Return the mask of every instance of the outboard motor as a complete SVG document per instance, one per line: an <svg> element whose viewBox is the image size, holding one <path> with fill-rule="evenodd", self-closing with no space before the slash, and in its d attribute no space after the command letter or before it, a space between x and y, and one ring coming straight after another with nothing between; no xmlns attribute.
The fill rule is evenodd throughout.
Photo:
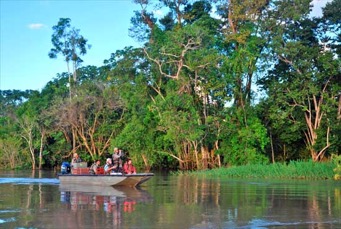
<svg viewBox="0 0 341 229"><path fill-rule="evenodd" d="M61 166L61 172L62 174L66 174L70 173L71 169L71 167L69 163L67 162L63 162Z"/></svg>

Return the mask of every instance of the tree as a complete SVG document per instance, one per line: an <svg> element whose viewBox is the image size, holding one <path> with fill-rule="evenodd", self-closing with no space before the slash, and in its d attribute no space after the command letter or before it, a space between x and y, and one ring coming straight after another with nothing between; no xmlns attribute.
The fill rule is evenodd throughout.
<svg viewBox="0 0 341 229"><path fill-rule="evenodd" d="M57 58L57 54L62 54L67 65L67 70L69 74L69 79L70 99L72 96L72 89L71 91L72 84L77 82L77 68L83 61L79 56L87 54L87 50L92 46L87 45L87 40L80 34L80 30L73 27L71 29L71 19L67 18L60 18L58 24L52 27L54 31L51 39L53 47L48 54L50 58ZM72 69L73 81L71 81L71 76L69 63L72 62Z"/></svg>
<svg viewBox="0 0 341 229"><path fill-rule="evenodd" d="M257 65L261 60L261 54L265 44L265 40L266 36L262 36L261 32L261 28L264 12L269 2L265 0L257 1L244 1L233 0L229 1L219 1L217 13L222 17L221 27L221 31L225 39L225 45L222 50L229 59L229 60L224 63L227 76L229 79L233 89L233 99L234 105L241 109L247 109L247 107L251 105L252 97L252 87L255 81L254 78L257 72Z"/></svg>
<svg viewBox="0 0 341 229"><path fill-rule="evenodd" d="M273 69L269 70L266 78L262 81L262 85L266 87L269 98L275 102L273 109L273 118L286 117L286 122L296 126L295 130L304 132L306 148L310 153L311 157L314 161L322 160L330 147L333 134L331 133L338 129L336 123L340 85L338 78L340 77L340 62L336 53L331 49L326 49L324 44L319 41L319 38L325 37L319 33L318 20L308 18L308 6L311 1L305 1L306 7L302 4L298 8L296 4L292 5L285 2L278 2L271 15L271 19L268 20L268 31L271 35L271 41L269 45L275 64ZM322 32L329 34L327 29ZM327 42L333 42L329 38Z"/></svg>
<svg viewBox="0 0 341 229"><path fill-rule="evenodd" d="M31 157L32 169L36 169L36 152L39 151L38 160L38 169L42 169L43 163L43 154L46 138L49 130L48 127L50 123L50 119L49 119L44 115L45 111L49 106L51 101L47 98L43 97L41 93L37 91L33 91L30 96L28 101L25 101L16 111L18 122L20 128L18 132L22 138L26 141Z"/></svg>
<svg viewBox="0 0 341 229"><path fill-rule="evenodd" d="M16 116L15 111L22 103L27 97L27 93L17 90L8 90L2 91L0 90L0 145L0 158L1 156L0 168L8 168L12 169L19 168L22 166L21 148L21 139L19 136L15 135L16 131Z"/></svg>
<svg viewBox="0 0 341 229"><path fill-rule="evenodd" d="M60 18L58 24L53 27L54 32L51 40L54 47L50 50L49 55L50 58L56 58L58 54L62 54L67 64L67 68L69 76L69 93L70 101L72 98L72 89L73 85L77 83L77 67L84 61L80 57L81 55L85 55L87 51L91 46L87 44L87 40L80 34L80 30L73 27L71 29L71 19L67 18ZM70 69L69 65L70 61L72 62L73 72L72 71L73 79L71 81L71 76ZM74 130L72 130L73 140L72 142L75 144L75 134ZM73 144L73 149L75 149L75 145Z"/></svg>
<svg viewBox="0 0 341 229"><path fill-rule="evenodd" d="M215 154L208 153L213 145L207 140L211 133L204 125L209 125L208 119L218 106L224 103L219 98L226 88L217 68L222 60L216 48L218 43L218 21L210 16L209 12L211 8L209 4L203 1L192 5L185 1L163 1L164 6L168 8L169 12L164 18L160 19L160 24L155 23L150 35L150 41L143 49L150 64L150 70L146 74L148 84L155 92L151 94L152 102L150 109L153 113L153 117L157 118L161 135L167 143L160 147L159 151L170 155L177 160L183 169L208 168L208 161L214 161ZM180 131L181 127L185 128ZM210 166L214 166L213 162Z"/></svg>
<svg viewBox="0 0 341 229"><path fill-rule="evenodd" d="M110 145L111 138L115 137L117 130L115 126L120 118L120 112L123 108L123 107L115 93L109 87L102 83L89 80L87 80L77 87L77 97L73 97L71 101L65 100L61 100L51 107L49 115L54 117L54 124L56 129L63 132L65 136L68 136L71 129L73 132L75 149L83 153L84 159L94 159L98 158L106 153Z"/></svg>
<svg viewBox="0 0 341 229"><path fill-rule="evenodd" d="M111 140L111 147L117 146L121 148L125 151L129 152L129 157L133 158L136 164L148 170L153 166L157 166L157 148L155 144L155 137L158 134L156 120L152 119L150 109L151 97L154 97L156 93L152 88L151 82L153 78L148 76L150 72L149 64L144 55L143 49L139 48L126 47L125 49L119 50L112 54L110 59L105 61L106 67L110 69L106 82L110 85L112 90L124 105L124 111L117 125L117 136Z"/></svg>
<svg viewBox="0 0 341 229"><path fill-rule="evenodd" d="M25 161L27 166L31 166L33 170L36 169L36 148L43 145L39 143L38 121L39 119L38 115L42 108L38 105L41 104L33 99L35 98L39 98L39 92L31 90L24 91L12 90L2 91L1 102L4 108L1 119L3 125L2 142L4 157L8 159L11 164L11 167L21 167ZM13 146L5 148L8 144L12 142ZM20 147L26 150L15 151ZM26 158L30 159L29 163L26 162ZM25 152L29 152L29 155L26 155ZM14 151L9 152L9 148Z"/></svg>

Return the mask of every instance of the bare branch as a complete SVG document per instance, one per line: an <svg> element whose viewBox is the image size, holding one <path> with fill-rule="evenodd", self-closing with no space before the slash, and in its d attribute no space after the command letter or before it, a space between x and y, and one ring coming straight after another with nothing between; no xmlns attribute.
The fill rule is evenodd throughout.
<svg viewBox="0 0 341 229"><path fill-rule="evenodd" d="M294 66L293 62L289 60L283 56L282 55L278 55L278 58L282 61L288 64L294 68L295 70L296 68L296 70L299 74L303 74L302 73L299 69Z"/></svg>

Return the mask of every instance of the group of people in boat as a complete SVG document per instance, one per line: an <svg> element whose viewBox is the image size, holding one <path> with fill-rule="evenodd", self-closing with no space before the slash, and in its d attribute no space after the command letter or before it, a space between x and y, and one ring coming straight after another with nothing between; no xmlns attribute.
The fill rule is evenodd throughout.
<svg viewBox="0 0 341 229"><path fill-rule="evenodd" d="M113 152L112 157L108 157L104 166L104 174L136 174L136 169L132 162L131 158L126 157L122 150L116 147L115 147ZM89 170L89 173L93 175L99 174L99 169L101 166L101 162L98 158L91 166ZM73 158L71 162L71 168L73 163L78 163L82 162L82 161L77 153L74 153Z"/></svg>

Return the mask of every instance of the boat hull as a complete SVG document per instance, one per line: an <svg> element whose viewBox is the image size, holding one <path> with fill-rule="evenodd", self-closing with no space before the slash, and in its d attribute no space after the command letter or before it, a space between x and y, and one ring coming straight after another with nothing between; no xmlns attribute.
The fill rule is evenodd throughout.
<svg viewBox="0 0 341 229"><path fill-rule="evenodd" d="M109 186L121 186L136 187L140 185L155 175L152 173L139 173L137 174L127 174L123 175L119 174L109 175L95 175L73 174L59 174L58 176L61 184L87 185L102 186L104 187Z"/></svg>

